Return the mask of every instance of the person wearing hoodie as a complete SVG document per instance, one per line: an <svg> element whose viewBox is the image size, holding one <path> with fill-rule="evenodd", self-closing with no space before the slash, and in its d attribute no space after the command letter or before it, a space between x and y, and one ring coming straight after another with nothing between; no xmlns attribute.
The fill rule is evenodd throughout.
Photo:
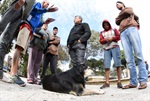
<svg viewBox="0 0 150 101"><path fill-rule="evenodd" d="M134 13L132 8L130 7L125 7L124 3L120 1L119 0L116 4L117 9L121 11L117 17L116 19L116 23L119 27L120 35L122 46L124 50L125 58L127 62L130 72L130 83L127 85L123 86L123 90L124 89L136 88L138 84L138 80L140 84L138 88L139 89L143 89L147 88L147 83L148 75L146 69L145 62L144 64L144 59L142 51L142 45L139 32L139 24L137 20L134 18L136 18L135 13ZM136 66L133 53L134 51L136 58L138 66L139 75L137 76Z"/></svg>
<svg viewBox="0 0 150 101"><path fill-rule="evenodd" d="M114 63L115 68L116 66L117 71L118 81L117 86L118 88L122 88L121 79L121 66L120 68L121 64L120 51L120 46L119 48L118 42L120 39L120 34L118 30L114 28L114 30L111 26L111 25L108 20L104 20L102 23L102 27L105 29L100 33L100 43L102 44L104 51L104 62L105 74L106 82L99 88L102 89L108 87L110 87L109 78L110 73L111 61L113 57Z"/></svg>

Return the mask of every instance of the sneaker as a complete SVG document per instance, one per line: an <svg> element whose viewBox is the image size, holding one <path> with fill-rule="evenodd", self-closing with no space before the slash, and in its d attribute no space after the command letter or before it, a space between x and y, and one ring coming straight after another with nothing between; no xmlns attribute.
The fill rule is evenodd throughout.
<svg viewBox="0 0 150 101"><path fill-rule="evenodd" d="M14 82L15 83L22 87L25 87L26 86L25 82L21 80L21 79L18 75L14 75L13 77L12 75L12 79Z"/></svg>
<svg viewBox="0 0 150 101"><path fill-rule="evenodd" d="M0 79L4 78L3 77L3 70L0 70Z"/></svg>
<svg viewBox="0 0 150 101"><path fill-rule="evenodd" d="M118 82L117 85L118 88L122 88L122 83L120 82Z"/></svg>
<svg viewBox="0 0 150 101"><path fill-rule="evenodd" d="M104 85L99 88L101 89L105 88L110 87L110 84L105 83Z"/></svg>
<svg viewBox="0 0 150 101"><path fill-rule="evenodd" d="M5 73L4 71L2 81L5 82L10 83L14 83L13 79L12 81L12 77L9 73Z"/></svg>

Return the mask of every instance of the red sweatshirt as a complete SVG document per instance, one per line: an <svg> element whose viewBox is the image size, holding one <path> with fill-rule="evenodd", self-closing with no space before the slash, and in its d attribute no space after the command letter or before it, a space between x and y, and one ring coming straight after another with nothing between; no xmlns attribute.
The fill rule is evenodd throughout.
<svg viewBox="0 0 150 101"><path fill-rule="evenodd" d="M103 28L104 28L104 23L108 22L107 23L109 24L110 28L109 30L104 29L101 33L100 34L100 43L104 46L102 47L106 50L107 49L113 48L119 45L118 44L117 42L120 40L120 34L118 30L114 28L115 29L112 29L111 24L106 20L104 20L102 24ZM107 42L106 38L108 38L108 37L112 38L112 41L111 42Z"/></svg>

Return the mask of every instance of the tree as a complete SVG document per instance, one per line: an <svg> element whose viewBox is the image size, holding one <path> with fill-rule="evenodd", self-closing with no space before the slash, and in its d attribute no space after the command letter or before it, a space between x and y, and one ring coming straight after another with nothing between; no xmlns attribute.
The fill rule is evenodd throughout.
<svg viewBox="0 0 150 101"><path fill-rule="evenodd" d="M121 64L123 65L122 69L127 68L127 64L126 66L127 63L125 59L124 51L122 50L120 51L121 59ZM133 52L135 63L137 66L136 56Z"/></svg>
<svg viewBox="0 0 150 101"><path fill-rule="evenodd" d="M102 52L103 48L102 50L102 46L99 41L99 32L97 32L93 30L92 31L91 30L92 34L89 40L88 41L86 52L86 57L92 56L93 57L97 56L97 54L98 56L100 52Z"/></svg>
<svg viewBox="0 0 150 101"><path fill-rule="evenodd" d="M62 62L68 62L69 60L69 56L67 51L67 47L62 45L59 45L58 50L59 56L59 60Z"/></svg>
<svg viewBox="0 0 150 101"><path fill-rule="evenodd" d="M9 6L13 1L14 0L4 0L2 4L0 6L0 14L3 15L7 10Z"/></svg>
<svg viewBox="0 0 150 101"><path fill-rule="evenodd" d="M96 74L97 75L104 75L105 69L104 71L104 66L103 59L95 60L97 59L92 58L87 61L88 65Z"/></svg>

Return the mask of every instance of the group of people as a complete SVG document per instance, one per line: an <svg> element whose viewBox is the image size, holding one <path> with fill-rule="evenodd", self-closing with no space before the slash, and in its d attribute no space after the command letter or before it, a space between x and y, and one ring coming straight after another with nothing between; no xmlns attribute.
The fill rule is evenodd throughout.
<svg viewBox="0 0 150 101"><path fill-rule="evenodd" d="M37 80L35 76L37 76L38 68L39 64L36 62L40 61L41 56L40 53L43 48L48 47L54 43L50 43L46 30L49 23L54 21L56 19L51 18L47 18L47 20L43 22L41 22L42 13L43 14L47 12L54 12L58 10L58 8L53 6L49 7L49 1L47 0L43 0L40 4L40 2L35 3L35 0L14 0L9 7L7 11L2 17L1 21L0 22L0 53L1 51L0 58L0 79L4 80L6 82L13 82L23 87L26 85L25 83L17 74L18 63L20 58L20 55L25 53L29 43L30 43L30 53L29 58L30 62L28 62L28 81L31 83L37 83ZM4 58L7 52L8 46L12 41L17 34L17 39L14 52L12 59L12 65L11 67L10 74L7 74L3 73L3 64ZM43 46L48 40L49 42L47 45ZM39 58L33 56L37 56L34 54L38 54ZM36 42L41 42L41 48L39 45L40 44ZM52 40L55 40L55 34L53 37L54 37ZM37 29L37 28L41 28L42 29ZM44 52L47 53L47 50ZM35 44L36 44L38 45L34 45Z"/></svg>
<svg viewBox="0 0 150 101"><path fill-rule="evenodd" d="M126 7L123 2L119 1L115 3L117 4L116 5L117 9L121 11L116 19L116 23L119 27L119 32L114 28L115 29L112 28L110 23L106 20L103 21L102 25L104 29L105 30L100 33L100 42L103 46L104 52L104 64L106 81L105 84L100 87L102 89L110 86L109 80L110 68L111 61L112 57L114 61L114 65L117 69L117 73L118 79L117 87L120 88L124 89L135 88L138 86L138 80L140 82L138 89L145 89L147 86L147 81L148 77L146 69L146 65L145 65L143 56L142 51L141 39L140 38L139 31L138 31L140 27L138 19L138 16L134 14L133 9L130 7ZM124 51L125 57L128 67L130 71L130 82L128 85L122 86L121 79L121 68L120 49L118 43L118 41L121 39L122 46ZM139 75L137 76L136 66L134 58L133 52L133 50L136 57L139 71Z"/></svg>
<svg viewBox="0 0 150 101"><path fill-rule="evenodd" d="M41 3L37 3L33 5L34 0L15 0L9 8L7 12L3 16L0 22L0 53L1 51L0 58L0 79L4 78L2 67L3 67L3 63L4 57L6 53L7 47L13 39L14 34L19 26L19 32L17 37L17 41L13 58L12 59L12 65L10 73L10 77L13 82L22 86L25 86L25 83L17 75L17 71L18 63L20 56L20 54L25 52L27 48L28 43L30 40L30 50L28 62L28 75L27 82L33 84L38 83L37 76L40 65L40 61L42 60L42 55L44 51L43 66L43 70L41 76L42 79L44 75L49 62L51 63L51 70L52 74L56 73L57 62L58 58L58 46L60 43L60 38L56 35L59 29L56 27L53 28L53 36L49 36L46 30L49 23L55 20L52 18L48 18L45 22L41 22L40 18L43 13L50 12L54 12L58 10L58 8L52 6L48 8L49 2L45 0ZM102 89L110 86L109 79L111 60L113 57L114 61L114 65L117 69L118 76L118 80L117 87L125 89L134 88L138 86L138 80L140 84L138 88L143 89L147 87L147 73L142 52L140 36L139 35L139 27L138 17L134 13L132 8L125 6L122 2L118 1L115 6L121 11L116 19L116 23L119 27L119 31L115 28L113 28L108 20L104 20L102 24L104 31L101 31L100 36L100 42L103 46L104 50L104 66L105 70L106 82L101 88ZM69 49L69 54L74 68L82 69L86 69L86 65L85 52L87 46L87 42L91 35L91 31L88 23L82 23L82 17L78 15L74 19L74 25L69 34L67 42L67 46ZM126 85L127 86L122 86L121 79L121 70L120 49L118 43L120 39L123 47L126 61L130 71L130 84ZM134 59L133 50L136 56L139 70L139 76L137 79L137 76ZM25 9L22 7L25 6Z"/></svg>

